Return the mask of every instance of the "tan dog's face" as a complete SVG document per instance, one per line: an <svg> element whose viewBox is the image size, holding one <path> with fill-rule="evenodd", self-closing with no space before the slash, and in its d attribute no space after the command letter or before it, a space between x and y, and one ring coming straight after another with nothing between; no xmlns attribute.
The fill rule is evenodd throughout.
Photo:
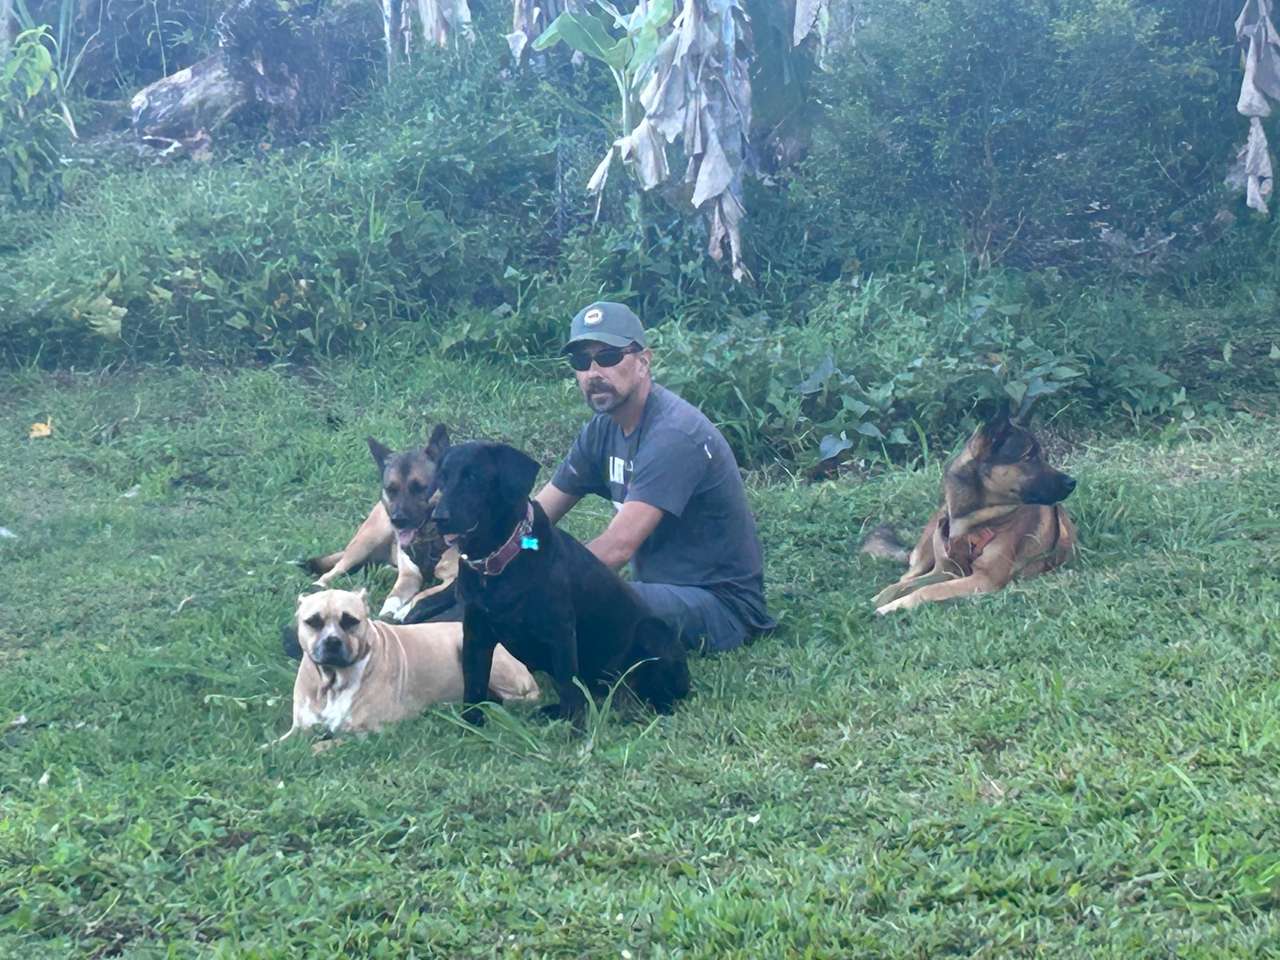
<svg viewBox="0 0 1280 960"><path fill-rule="evenodd" d="M382 502L395 531L398 545L405 550L423 533L423 529L431 520L431 506L430 499L435 491L435 479L438 465L451 445L447 429L441 424L436 426L426 447L395 453L372 437L368 438L368 445L382 476Z"/></svg>
<svg viewBox="0 0 1280 960"><path fill-rule="evenodd" d="M948 482L971 488L975 508L981 506L1026 504L1051 505L1066 499L1077 485L1073 477L1048 465L1044 460L1039 442L1030 431L1002 415L977 428L964 449L946 468Z"/></svg>
<svg viewBox="0 0 1280 960"><path fill-rule="evenodd" d="M299 596L296 616L298 641L304 653L318 665L338 668L350 666L363 658L368 651L368 635L369 625L366 590L355 592L339 590L326 590L316 593Z"/></svg>

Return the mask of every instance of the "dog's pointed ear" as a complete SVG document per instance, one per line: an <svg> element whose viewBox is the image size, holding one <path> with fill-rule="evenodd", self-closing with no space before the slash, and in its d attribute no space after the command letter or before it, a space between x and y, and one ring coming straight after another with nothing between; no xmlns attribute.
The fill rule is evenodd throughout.
<svg viewBox="0 0 1280 960"><path fill-rule="evenodd" d="M450 439L448 431L444 424L437 424L432 433L425 449L426 456L438 464L450 447Z"/></svg>
<svg viewBox="0 0 1280 960"><path fill-rule="evenodd" d="M978 426L971 436L966 446L967 451L973 459L982 459L998 446L1011 428L1007 402L1002 402L996 413Z"/></svg>
<svg viewBox="0 0 1280 960"><path fill-rule="evenodd" d="M1034 403L1035 397L1028 391L1024 396L1017 408L1016 412L1012 413L1009 418L1012 423L1017 426L1026 427L1028 422L1032 407Z"/></svg>
<svg viewBox="0 0 1280 960"><path fill-rule="evenodd" d="M967 442L962 455L957 459L966 462L984 457L990 452L991 442L986 423L982 423L974 430Z"/></svg>
<svg viewBox="0 0 1280 960"><path fill-rule="evenodd" d="M368 446L376 465L380 471L384 469L386 460L393 453L390 449L371 436L366 438Z"/></svg>
<svg viewBox="0 0 1280 960"><path fill-rule="evenodd" d="M538 462L523 452L503 443L495 448L500 490L505 501L516 501L528 499L540 467Z"/></svg>
<svg viewBox="0 0 1280 960"><path fill-rule="evenodd" d="M358 593L358 596L362 604L368 609L368 604L369 592L367 587L362 587Z"/></svg>
<svg viewBox="0 0 1280 960"><path fill-rule="evenodd" d="M982 425L981 430L992 447L998 446L1014 427L1010 415L1010 407L1008 401L1003 401L995 414Z"/></svg>

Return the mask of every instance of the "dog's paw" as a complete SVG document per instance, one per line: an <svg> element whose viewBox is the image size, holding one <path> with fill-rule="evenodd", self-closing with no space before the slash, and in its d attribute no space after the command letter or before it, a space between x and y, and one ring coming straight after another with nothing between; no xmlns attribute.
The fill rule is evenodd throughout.
<svg viewBox="0 0 1280 960"><path fill-rule="evenodd" d="M462 716L464 720L473 726L480 727L485 725L486 719L483 711L478 707L473 706L463 711Z"/></svg>
<svg viewBox="0 0 1280 960"><path fill-rule="evenodd" d="M402 620L409 610L409 604L397 597L393 596L388 596L384 602L379 612L378 617L385 620L390 619Z"/></svg>
<svg viewBox="0 0 1280 960"><path fill-rule="evenodd" d="M298 730L298 726L293 726L283 735L264 744L259 747L259 751L266 751L272 749L286 740L290 739Z"/></svg>
<svg viewBox="0 0 1280 960"><path fill-rule="evenodd" d="M908 597L902 597L876 608L875 613L880 617L907 607L906 601Z"/></svg>
<svg viewBox="0 0 1280 960"><path fill-rule="evenodd" d="M535 714L547 722L562 721L567 721L575 731L581 732L585 731L586 709L585 704L566 704L561 702L541 706Z"/></svg>

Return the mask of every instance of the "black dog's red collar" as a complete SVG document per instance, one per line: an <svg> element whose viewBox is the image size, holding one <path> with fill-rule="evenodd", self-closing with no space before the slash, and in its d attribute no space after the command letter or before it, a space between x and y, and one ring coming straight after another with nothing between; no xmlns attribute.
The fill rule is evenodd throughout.
<svg viewBox="0 0 1280 960"><path fill-rule="evenodd" d="M528 502L525 516L516 526L508 540L496 550L479 560L471 560L464 554L460 554L460 560L473 570L485 576L495 576L501 573L509 563L521 550L526 548L526 539L530 537L533 528L534 514L532 502Z"/></svg>

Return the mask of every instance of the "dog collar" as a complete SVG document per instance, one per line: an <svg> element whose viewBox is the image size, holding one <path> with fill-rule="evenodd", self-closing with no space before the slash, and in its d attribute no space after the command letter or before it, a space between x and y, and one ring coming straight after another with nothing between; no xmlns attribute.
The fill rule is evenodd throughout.
<svg viewBox="0 0 1280 960"><path fill-rule="evenodd" d="M498 576L514 557L524 549L537 549L537 540L531 536L533 527L534 515L532 502L528 502L525 517L519 522L506 542L496 550L484 557L474 561L464 554L460 554L460 560L471 569L485 576Z"/></svg>

